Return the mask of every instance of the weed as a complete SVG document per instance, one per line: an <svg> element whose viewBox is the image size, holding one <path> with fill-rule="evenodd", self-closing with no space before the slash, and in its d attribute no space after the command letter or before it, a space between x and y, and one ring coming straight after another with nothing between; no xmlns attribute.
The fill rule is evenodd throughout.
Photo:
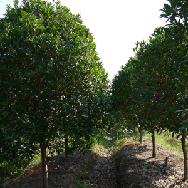
<svg viewBox="0 0 188 188"><path fill-rule="evenodd" d="M78 187L81 188L93 188L93 186L89 185L88 186L85 182L81 182L80 180L78 180L75 182Z"/></svg>

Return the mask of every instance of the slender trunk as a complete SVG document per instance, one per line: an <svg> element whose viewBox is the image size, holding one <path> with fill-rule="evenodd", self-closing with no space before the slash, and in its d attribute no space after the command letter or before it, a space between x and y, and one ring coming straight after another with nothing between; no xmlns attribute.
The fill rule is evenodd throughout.
<svg viewBox="0 0 188 188"><path fill-rule="evenodd" d="M152 134L152 144L153 148L152 157L155 158L156 156L156 152L155 139L155 133L153 129Z"/></svg>
<svg viewBox="0 0 188 188"><path fill-rule="evenodd" d="M188 180L187 179L187 156L186 141L185 130L183 130L182 133L182 150L184 154L184 181Z"/></svg>
<svg viewBox="0 0 188 188"><path fill-rule="evenodd" d="M172 138L174 138L174 132L172 132Z"/></svg>
<svg viewBox="0 0 188 188"><path fill-rule="evenodd" d="M68 136L65 136L65 158L67 162L68 159Z"/></svg>
<svg viewBox="0 0 188 188"><path fill-rule="evenodd" d="M135 136L137 132L136 131L136 126L134 126L133 129L133 133Z"/></svg>
<svg viewBox="0 0 188 188"><path fill-rule="evenodd" d="M48 188L48 169L46 155L46 146L42 144L41 145L41 151L42 165L42 169L43 183L43 188Z"/></svg>
<svg viewBox="0 0 188 188"><path fill-rule="evenodd" d="M140 143L141 145L143 140L142 137L142 125L140 125Z"/></svg>

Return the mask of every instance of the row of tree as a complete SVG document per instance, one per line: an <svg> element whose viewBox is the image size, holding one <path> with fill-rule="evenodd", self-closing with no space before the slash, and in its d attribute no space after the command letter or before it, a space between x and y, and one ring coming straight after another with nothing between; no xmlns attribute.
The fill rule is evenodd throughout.
<svg viewBox="0 0 188 188"><path fill-rule="evenodd" d="M148 42L143 41L141 42L137 42L136 46L133 50L135 51L135 57L130 58L128 62L114 79L112 87L112 99L114 108L118 113L120 118L126 120L128 124L132 124L135 126L140 126L140 132L144 126L144 129L152 132L153 153L153 157L156 157L155 142L155 131L169 130L170 132L178 134L182 136L182 148L184 155L184 179L187 180L187 152L185 142L185 138L187 133L188 123L187 117L188 101L188 90L187 86L188 74L188 30L187 25L188 5L188 1L173 0L169 0L170 4L164 4L163 13L161 16L167 18L169 22L166 26L162 27L156 28L154 32L150 37Z"/></svg>
<svg viewBox="0 0 188 188"><path fill-rule="evenodd" d="M112 92L109 96L107 76L95 49L96 45L90 32L83 24L79 15L72 14L68 8L60 5L60 2L52 3L40 0L23 0L23 4L19 8L18 0L14 0L14 8L8 7L5 17L0 20L0 83L1 87L0 98L0 164L33 157L36 143L40 146L43 176L43 187L48 187L48 175L46 155L47 147L52 154L54 149L60 152L63 144L65 148L66 159L70 150L87 148L91 144L92 138L98 130L108 124L109 118L109 112L126 121L129 125L140 126L140 131L144 128L152 133L153 147L153 157L156 157L155 146L155 131L168 130L182 135L182 145L185 161L185 179L187 179L185 138L188 124L187 115L188 104L187 89L187 71L188 61L187 42L188 38L187 31L187 11L188 5L187 1L169 0L170 5L165 4L161 16L168 18L169 24L164 27L157 28L147 43L143 41L136 44L135 50L135 57L130 58L128 62L113 80Z"/></svg>
<svg viewBox="0 0 188 188"><path fill-rule="evenodd" d="M10 162L18 159L32 158L34 154L36 144L40 145L41 156L42 160L43 182L43 187L48 187L48 175L46 155L47 148L55 149L51 146L55 143L56 149L62 148L61 144L65 144L66 152L66 158L69 149L83 149L89 146L94 135L105 123L108 113L108 86L107 75L95 50L96 46L93 41L93 37L89 30L82 23L80 16L72 14L68 8L60 5L60 2L52 3L40 0L24 0L20 8L18 5L18 0L14 0L14 8L8 7L4 18L0 20L0 80L1 89L0 96L0 163Z"/></svg>

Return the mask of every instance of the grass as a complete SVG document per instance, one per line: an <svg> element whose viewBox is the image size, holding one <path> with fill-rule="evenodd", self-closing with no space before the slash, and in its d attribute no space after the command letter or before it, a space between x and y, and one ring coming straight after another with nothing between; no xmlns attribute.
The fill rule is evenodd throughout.
<svg viewBox="0 0 188 188"><path fill-rule="evenodd" d="M179 155L183 156L182 149L181 141L180 137L179 139L176 138L176 134L173 139L171 135L169 132L162 131L164 132L160 133L156 133L155 135L156 143L158 143L158 144L163 146L164 147L169 149L171 153L172 154ZM151 141L151 134L149 133L145 133L143 137L143 140L150 141ZM186 143L188 149L188 142L187 144Z"/></svg>
<svg viewBox="0 0 188 188"><path fill-rule="evenodd" d="M78 187L79 188L93 188L93 186L88 185L84 182L82 182L79 180L78 180L75 182Z"/></svg>
<svg viewBox="0 0 188 188"><path fill-rule="evenodd" d="M171 133L168 132L168 131L164 131L160 133L155 132L155 137L156 143L157 143L162 146L169 149L171 154L178 155L179 155L183 156L182 149L181 141L181 137L180 136L177 140L177 135L174 135L174 138L172 138ZM123 135L123 134L119 136L119 138L114 141L114 146L115 144L116 148L123 145L123 143L128 142L130 143L139 142L139 133L138 131L136 135L135 135L132 133L127 134ZM151 142L151 133L149 133L145 131L144 133L143 131L143 140L145 140L149 142ZM116 136L120 129L118 129L114 131L112 135L113 137L117 137ZM187 149L188 147L188 141L187 143ZM125 139L122 138L126 137L125 138Z"/></svg>
<svg viewBox="0 0 188 188"><path fill-rule="evenodd" d="M160 133L155 132L155 139L156 143L164 147L169 149L171 154L178 155L179 155L183 156L182 149L181 141L181 137L180 136L177 140L177 135L174 136L174 138L172 138L171 133L170 133L167 131L163 131ZM133 134L126 137L126 141L129 142L139 142L139 133L136 134L138 135L133 135ZM143 132L143 140L150 142L152 141L151 138L152 134L148 132L144 131ZM187 149L188 147L188 141L187 143Z"/></svg>
<svg viewBox="0 0 188 188"><path fill-rule="evenodd" d="M111 130L110 133L105 130L106 129L102 130L101 131L98 135L96 135L94 142L92 146L92 150L97 153L99 153L96 151L110 152L114 152L124 141L124 139L126 135L126 133L123 133L122 127L118 127L116 128Z"/></svg>
<svg viewBox="0 0 188 188"><path fill-rule="evenodd" d="M94 143L94 146L97 147L104 148L102 149L108 148L109 144L108 141L109 143L109 137L104 130L103 133L98 133L100 134L96 135Z"/></svg>

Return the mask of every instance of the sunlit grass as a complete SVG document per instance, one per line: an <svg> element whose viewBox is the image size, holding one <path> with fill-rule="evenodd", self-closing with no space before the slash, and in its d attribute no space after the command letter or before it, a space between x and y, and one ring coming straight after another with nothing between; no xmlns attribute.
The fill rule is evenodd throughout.
<svg viewBox="0 0 188 188"><path fill-rule="evenodd" d="M122 127L118 127L116 128L112 128L114 129L110 130L110 133L106 130L105 129L103 130L95 137L94 142L92 146L92 149L95 153L100 155L100 152L107 152L114 153L118 148L122 146L125 141L124 137L125 138L127 133L125 132L123 132Z"/></svg>
<svg viewBox="0 0 188 188"><path fill-rule="evenodd" d="M181 138L176 139L176 134L173 139L171 135L169 132L164 132L164 131L161 133L156 133L155 135L156 143L158 143L158 144L163 146L164 147L169 149L171 153L177 155L177 154L183 156L182 150L181 139ZM151 134L149 133L145 133L143 137L143 139L147 141L151 141ZM188 143L187 146L188 148Z"/></svg>
<svg viewBox="0 0 188 188"><path fill-rule="evenodd" d="M2 177L4 181L4 187L10 186L13 183L19 180L23 175L28 174L25 172L28 172L34 167L40 164L41 162L41 158L37 155L35 155L32 160L24 159L21 160L19 166L13 162L10 162L1 164L2 170Z"/></svg>
<svg viewBox="0 0 188 188"><path fill-rule="evenodd" d="M172 134L167 131L162 131L164 132L158 133L156 131L155 136L156 143L164 147L169 149L171 154L179 155L183 156L182 149L181 141L181 137L177 138L177 135L174 135L174 138L172 138ZM139 132L137 132L137 134L130 133L126 135L124 139L122 137L114 142L114 143L116 146L120 146L124 144L125 142L129 143L128 142L132 143L137 142L139 143L139 137L140 139ZM147 132L148 131L143 131L143 140L150 142L152 141L151 138L151 133ZM186 143L188 149L188 142L187 144ZM114 137L116 133L115 131L114 135Z"/></svg>
<svg viewBox="0 0 188 188"><path fill-rule="evenodd" d="M103 133L98 133L94 139L94 141L91 148L93 152L94 151L97 155L100 155L100 152L108 152L109 150L109 141L110 137L107 136L105 132L101 132Z"/></svg>

